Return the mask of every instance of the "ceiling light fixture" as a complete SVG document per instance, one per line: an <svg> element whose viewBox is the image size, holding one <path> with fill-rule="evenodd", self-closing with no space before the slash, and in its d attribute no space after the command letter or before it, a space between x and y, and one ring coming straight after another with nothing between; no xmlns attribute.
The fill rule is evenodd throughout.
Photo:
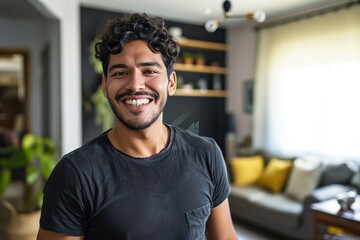
<svg viewBox="0 0 360 240"><path fill-rule="evenodd" d="M241 15L232 15L230 12L231 7L231 3L229 0L225 0L223 4L224 15L224 19L218 19L208 20L205 24L205 29L209 32L215 32L217 29L225 19L232 18L244 18L250 20L254 20L259 23L264 21L266 19L266 15L264 11L260 10Z"/></svg>

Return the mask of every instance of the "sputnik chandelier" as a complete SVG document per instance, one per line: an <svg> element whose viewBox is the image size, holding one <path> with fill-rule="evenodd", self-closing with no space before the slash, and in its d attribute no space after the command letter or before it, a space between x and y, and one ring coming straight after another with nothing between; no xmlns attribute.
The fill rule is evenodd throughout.
<svg viewBox="0 0 360 240"><path fill-rule="evenodd" d="M224 17L223 19L218 19L208 20L205 24L205 29L209 32L215 32L224 20L231 18L243 18L249 20L254 20L259 23L264 21L266 19L266 15L264 11L260 10L259 10L241 15L232 15L230 12L231 7L231 3L229 0L225 0L223 3Z"/></svg>

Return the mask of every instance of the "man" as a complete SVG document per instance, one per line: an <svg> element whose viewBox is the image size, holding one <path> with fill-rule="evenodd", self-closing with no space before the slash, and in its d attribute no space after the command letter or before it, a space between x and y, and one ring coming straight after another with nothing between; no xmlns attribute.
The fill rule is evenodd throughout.
<svg viewBox="0 0 360 240"><path fill-rule="evenodd" d="M117 119L114 127L78 149L64 156L54 170L45 187L38 240L57 239L113 239L190 240L205 239L205 233L207 239L236 239L228 205L229 186L222 154L214 140L198 136L180 128L163 124L163 109L169 96L173 95L176 89L176 75L172 68L179 53L179 46L165 28L163 20L159 18L151 18L145 14L134 14L121 20L116 19L109 26L96 45L96 56L103 64L102 88Z"/></svg>

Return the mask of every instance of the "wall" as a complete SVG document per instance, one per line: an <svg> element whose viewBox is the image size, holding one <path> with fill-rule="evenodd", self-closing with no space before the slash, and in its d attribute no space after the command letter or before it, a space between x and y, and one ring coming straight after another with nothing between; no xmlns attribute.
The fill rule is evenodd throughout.
<svg viewBox="0 0 360 240"><path fill-rule="evenodd" d="M0 31L6 33L1 36L0 41L0 47L21 48L29 49L30 56L29 97L30 101L28 104L29 109L28 114L29 130L36 134L52 138L59 147L61 141L60 114L60 75L59 70L60 66L59 51L59 23L55 20L50 19L45 16L42 19L41 17L22 19L22 16L13 15L15 16L0 18ZM37 11L32 9L24 9L24 11Z"/></svg>
<svg viewBox="0 0 360 240"><path fill-rule="evenodd" d="M61 148L62 154L69 152L80 146L82 144L81 137L82 133L81 120L81 87L80 64L80 7L79 0L29 0L40 10L51 18L56 18L60 24L59 34L60 38L60 51L58 56L60 59L60 89L57 90L61 95L60 112L59 110L61 121Z"/></svg>
<svg viewBox="0 0 360 240"><path fill-rule="evenodd" d="M244 110L244 91L243 93L244 82L250 79L254 79L255 69L256 47L256 34L252 24L229 28L227 31L227 37L229 49L227 57L227 61L229 70L228 79L228 87L229 95L227 103L227 111L233 113L234 112L237 137L237 142L241 142L245 136L252 135L252 114L246 113Z"/></svg>
<svg viewBox="0 0 360 240"><path fill-rule="evenodd" d="M30 53L30 66L37 66L41 63L41 58L40 54L41 50L45 44L46 40L42 37L44 32L43 31L44 27L41 22L37 21L22 20L5 18L0 18L0 32L6 32L6 34L2 34L0 41L0 46L3 47L28 49ZM42 99L39 87L31 87L29 93L31 101L30 105L29 118L31 131L38 134L41 134L42 119L38 116L42 115ZM30 78L31 86L39 86L41 77L41 68L37 67L32 67L30 73L31 73Z"/></svg>

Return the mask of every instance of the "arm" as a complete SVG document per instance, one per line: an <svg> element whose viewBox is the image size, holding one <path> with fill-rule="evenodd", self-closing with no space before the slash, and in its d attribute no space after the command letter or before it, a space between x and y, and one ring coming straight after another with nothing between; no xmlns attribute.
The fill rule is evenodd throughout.
<svg viewBox="0 0 360 240"><path fill-rule="evenodd" d="M64 234L48 231L44 230L40 228L37 236L37 240L82 240L83 238L83 236L77 237L79 236L68 236Z"/></svg>
<svg viewBox="0 0 360 240"><path fill-rule="evenodd" d="M212 209L212 212L207 222L206 229L206 238L209 240L236 240L238 239L233 225L231 217L229 208L228 199L225 199L220 205Z"/></svg>

